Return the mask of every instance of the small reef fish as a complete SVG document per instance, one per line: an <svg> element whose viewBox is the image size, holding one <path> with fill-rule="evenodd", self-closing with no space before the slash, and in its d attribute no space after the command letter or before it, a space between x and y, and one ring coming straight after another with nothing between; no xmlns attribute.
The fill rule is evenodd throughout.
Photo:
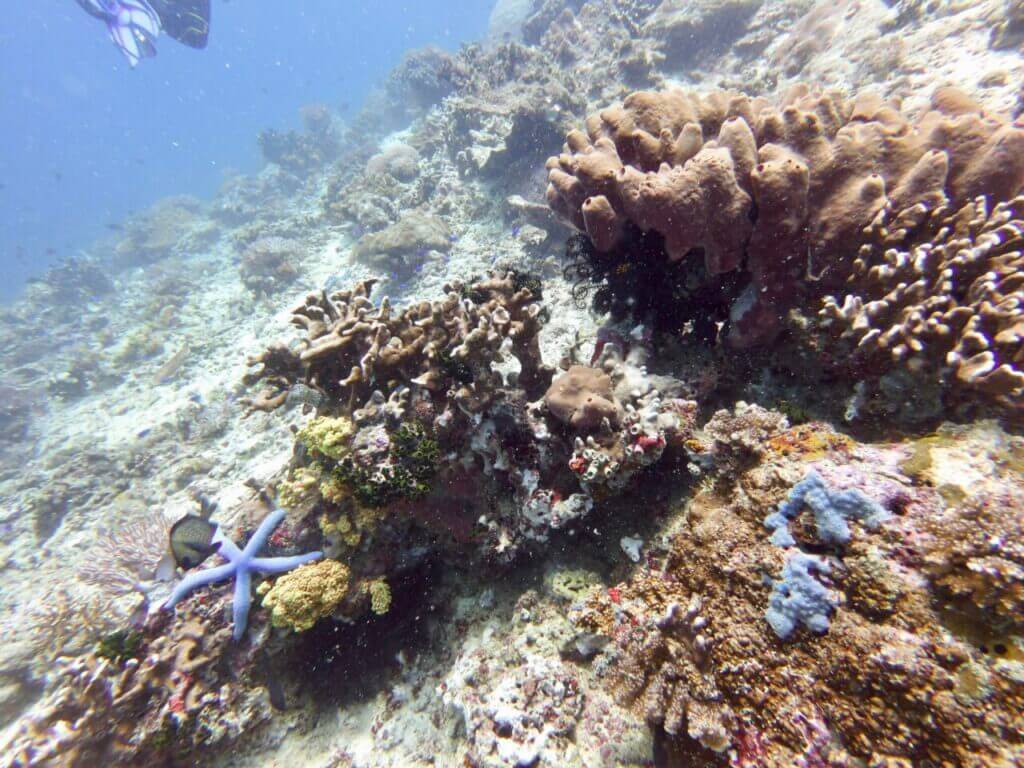
<svg viewBox="0 0 1024 768"><path fill-rule="evenodd" d="M213 539L218 527L207 519L199 515L189 514L177 521L171 528L169 534L171 553L177 566L187 570L197 567L218 549L213 543Z"/></svg>
<svg viewBox="0 0 1024 768"><path fill-rule="evenodd" d="M164 384L171 380L178 372L183 365L187 357L190 348L186 344L160 367L156 373L154 378L157 384Z"/></svg>

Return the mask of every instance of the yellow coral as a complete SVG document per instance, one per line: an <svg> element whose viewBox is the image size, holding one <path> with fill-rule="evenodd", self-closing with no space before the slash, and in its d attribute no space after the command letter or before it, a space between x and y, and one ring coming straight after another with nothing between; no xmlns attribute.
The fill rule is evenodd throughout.
<svg viewBox="0 0 1024 768"><path fill-rule="evenodd" d="M336 608L347 592L349 579L349 568L334 560L322 560L298 568L280 577L263 597L263 605L270 611L272 624L277 627L287 627L297 632L308 630L320 619L331 614Z"/></svg>
<svg viewBox="0 0 1024 768"><path fill-rule="evenodd" d="M309 500L316 491L320 478L319 472L312 468L300 467L291 472L289 476L279 484L277 489L278 500L282 507L289 509L300 505Z"/></svg>
<svg viewBox="0 0 1024 768"><path fill-rule="evenodd" d="M382 578L369 583L367 587L370 595L371 609L376 615L382 615L387 613L391 604L391 593L389 585Z"/></svg>
<svg viewBox="0 0 1024 768"><path fill-rule="evenodd" d="M320 486L320 491L325 500L334 504L341 504L345 499L350 498L350 494L348 490L337 477L332 475L323 481Z"/></svg>
<svg viewBox="0 0 1024 768"><path fill-rule="evenodd" d="M352 423L344 417L333 418L324 416L315 418L298 431L298 438L308 449L335 460L339 460L349 453L349 439L354 431Z"/></svg>

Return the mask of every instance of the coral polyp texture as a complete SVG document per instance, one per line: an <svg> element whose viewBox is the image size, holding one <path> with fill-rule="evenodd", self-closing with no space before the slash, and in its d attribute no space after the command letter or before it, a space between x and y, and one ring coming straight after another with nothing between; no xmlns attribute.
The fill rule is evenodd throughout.
<svg viewBox="0 0 1024 768"><path fill-rule="evenodd" d="M710 277L743 269L750 274L747 288L730 303L731 340L746 347L769 339L779 331L784 314L803 295L806 282L838 286L850 275L861 244L882 240L888 248L912 243L937 222L985 194L995 203L1012 198L1024 183L1024 127L987 113L962 93L948 88L936 91L930 110L913 120L872 92L847 99L835 92L815 93L797 86L776 103L726 90L700 94L682 91L638 92L587 119L585 131L569 132L563 153L548 160L550 206L587 235L598 251L607 252L630 240L633 229L661 234L668 260L701 259ZM879 233L878 219L891 222Z"/></svg>

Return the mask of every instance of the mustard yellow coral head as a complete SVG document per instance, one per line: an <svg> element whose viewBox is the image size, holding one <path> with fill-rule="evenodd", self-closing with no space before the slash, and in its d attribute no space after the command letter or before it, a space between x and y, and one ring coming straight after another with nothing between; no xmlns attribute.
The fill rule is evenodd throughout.
<svg viewBox="0 0 1024 768"><path fill-rule="evenodd" d="M334 560L322 560L315 563L301 567L279 578L263 597L263 606L270 611L272 624L277 627L288 628L296 632L308 630L318 621L334 612L348 590L349 570L346 566Z"/></svg>

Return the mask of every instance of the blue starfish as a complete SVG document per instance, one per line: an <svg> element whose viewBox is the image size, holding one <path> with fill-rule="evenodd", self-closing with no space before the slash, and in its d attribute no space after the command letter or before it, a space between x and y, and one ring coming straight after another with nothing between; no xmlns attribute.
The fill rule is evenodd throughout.
<svg viewBox="0 0 1024 768"><path fill-rule="evenodd" d="M233 637L237 641L244 635L251 603L251 575L253 571L263 574L276 574L286 572L304 564L320 559L323 553L318 551L296 556L263 558L257 556L271 534L286 515L284 509L277 509L265 517L242 551L224 535L219 527L212 541L218 552L228 562L222 565L194 572L186 576L177 586L162 608L172 610L178 602L199 587L220 582L233 577L235 581L233 600Z"/></svg>

